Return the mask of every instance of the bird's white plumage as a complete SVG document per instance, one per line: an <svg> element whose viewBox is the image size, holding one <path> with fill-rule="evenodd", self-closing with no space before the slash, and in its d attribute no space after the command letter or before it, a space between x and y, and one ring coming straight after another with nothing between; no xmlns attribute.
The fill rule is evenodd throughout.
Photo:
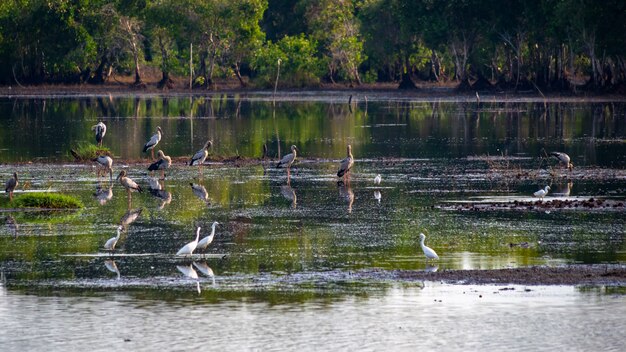
<svg viewBox="0 0 626 352"><path fill-rule="evenodd" d="M179 250L176 254L179 255L191 255L196 248L198 244L199 236L201 228L197 226L197 231L195 240L188 243Z"/></svg>
<svg viewBox="0 0 626 352"><path fill-rule="evenodd" d="M92 126L92 130L95 131L95 136L97 144L101 144L104 137L107 129L105 124L103 122L99 122L98 124Z"/></svg>
<svg viewBox="0 0 626 352"><path fill-rule="evenodd" d="M537 191L533 193L534 196L542 199L547 195L549 190L550 190L550 186L545 186L545 188Z"/></svg>
<svg viewBox="0 0 626 352"><path fill-rule="evenodd" d="M212 141L208 140L205 144L202 149L198 150L192 157L189 164L191 166L198 165L202 165L208 156L208 148L212 145Z"/></svg>
<svg viewBox="0 0 626 352"><path fill-rule="evenodd" d="M143 152L144 150L144 152L148 150L152 149L160 142L162 135L162 131L160 127L157 127L157 131L156 132L144 146Z"/></svg>
<svg viewBox="0 0 626 352"><path fill-rule="evenodd" d="M203 250L207 248L209 244L213 241L215 234L216 230L216 226L219 224L216 220L212 225L212 231L210 235L203 238L198 242L197 247L198 249L202 249Z"/></svg>
<svg viewBox="0 0 626 352"><path fill-rule="evenodd" d="M439 259L439 258L435 251L429 247L424 244L425 236L423 233L420 233L420 245L425 255L428 259Z"/></svg>
<svg viewBox="0 0 626 352"><path fill-rule="evenodd" d="M123 226L118 226L117 231L117 236L113 237L106 241L106 242L104 245L104 249L107 250L111 251L115 249L115 246L121 235L122 227Z"/></svg>
<svg viewBox="0 0 626 352"><path fill-rule="evenodd" d="M382 179L381 175L379 174L378 173L374 179L374 184L379 185L381 183Z"/></svg>

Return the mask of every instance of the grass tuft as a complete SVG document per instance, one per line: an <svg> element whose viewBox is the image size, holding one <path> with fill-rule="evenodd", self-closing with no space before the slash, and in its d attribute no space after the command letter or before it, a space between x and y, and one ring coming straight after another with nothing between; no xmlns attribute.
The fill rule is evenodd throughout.
<svg viewBox="0 0 626 352"><path fill-rule="evenodd" d="M84 142L79 142L75 147L70 150L70 154L78 161L88 161L93 159L100 155L106 155L111 156L109 148L105 147L100 147L96 145L90 143Z"/></svg>
<svg viewBox="0 0 626 352"><path fill-rule="evenodd" d="M76 209L83 208L82 202L78 199L68 195L52 193L30 193L16 196L13 201L8 204L11 208L35 208L58 209Z"/></svg>

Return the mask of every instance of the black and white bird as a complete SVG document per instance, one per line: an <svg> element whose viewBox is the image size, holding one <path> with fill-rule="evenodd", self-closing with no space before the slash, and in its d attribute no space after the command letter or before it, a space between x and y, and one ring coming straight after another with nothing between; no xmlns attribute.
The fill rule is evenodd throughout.
<svg viewBox="0 0 626 352"><path fill-rule="evenodd" d="M156 145L160 142L162 135L162 131L160 127L157 127L157 131L156 132L144 146L143 149L144 154L147 150L151 150L152 159L154 159L154 149Z"/></svg>
<svg viewBox="0 0 626 352"><path fill-rule="evenodd" d="M284 155L282 159L276 164L276 168L286 167L289 170L294 161L296 160L298 148L294 145L292 145L291 148L291 153Z"/></svg>
<svg viewBox="0 0 626 352"><path fill-rule="evenodd" d="M202 149L198 150L192 157L189 163L189 167L190 166L198 165L200 168L208 156L208 149L211 148L212 144L212 140L208 140L204 145Z"/></svg>
<svg viewBox="0 0 626 352"><path fill-rule="evenodd" d="M13 198L13 193L18 184L18 177L16 172L13 172L13 177L6 181L5 186L5 193L9 193L9 196L11 202Z"/></svg>
<svg viewBox="0 0 626 352"><path fill-rule="evenodd" d="M551 151L550 156L554 157L558 160L560 164L565 165L569 170L571 172L574 166L569 155L565 153L561 152L552 152Z"/></svg>
<svg viewBox="0 0 626 352"><path fill-rule="evenodd" d="M111 157L105 155L101 155L96 158L91 160L98 164L97 169L97 177L99 177L102 169L104 169L104 171L108 171L110 175L110 181L112 181L112 167L113 161Z"/></svg>
<svg viewBox="0 0 626 352"><path fill-rule="evenodd" d="M98 124L92 126L92 131L95 131L95 136L96 142L98 146L102 146L102 142L107 130L106 126L103 122L99 122Z"/></svg>
<svg viewBox="0 0 626 352"><path fill-rule="evenodd" d="M141 192L144 190L137 183L128 177L127 176L127 172L123 169L119 174L116 180L119 180L121 185L126 189L129 194L131 193L129 192L136 191Z"/></svg>
<svg viewBox="0 0 626 352"><path fill-rule="evenodd" d="M149 171L154 171L161 170L161 175L163 180L165 178L165 174L164 171L170 167L172 163L171 158L171 157L165 155L163 151L161 150L157 151L158 160L151 164L148 168Z"/></svg>
<svg viewBox="0 0 626 352"><path fill-rule="evenodd" d="M337 175L337 177L343 177L347 175L352 167L354 163L354 158L353 158L351 145L347 145L347 157L344 159L340 161L340 166Z"/></svg>
<svg viewBox="0 0 626 352"><path fill-rule="evenodd" d="M533 193L534 196L543 199L547 195L549 190L551 189L550 186L545 186L545 188L543 189L541 189Z"/></svg>

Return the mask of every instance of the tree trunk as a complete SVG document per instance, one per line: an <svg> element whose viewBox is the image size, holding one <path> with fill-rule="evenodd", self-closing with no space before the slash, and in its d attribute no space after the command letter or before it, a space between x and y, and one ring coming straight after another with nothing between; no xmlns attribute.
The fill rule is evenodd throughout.
<svg viewBox="0 0 626 352"><path fill-rule="evenodd" d="M173 88L173 83L169 76L168 61L168 57L167 48L166 48L161 35L158 35L158 40L162 56L162 63L161 67L162 73L162 80L158 83L157 87L161 89L165 88L169 89Z"/></svg>
<svg viewBox="0 0 626 352"><path fill-rule="evenodd" d="M240 83L241 87L246 87L246 84L243 79L241 75L239 66L239 62L237 62L233 65L233 69Z"/></svg>
<svg viewBox="0 0 626 352"><path fill-rule="evenodd" d="M417 88L416 84L412 80L410 72L411 72L410 67L409 56L407 55L409 54L405 55L403 72L400 84L399 85L398 89L417 89Z"/></svg>

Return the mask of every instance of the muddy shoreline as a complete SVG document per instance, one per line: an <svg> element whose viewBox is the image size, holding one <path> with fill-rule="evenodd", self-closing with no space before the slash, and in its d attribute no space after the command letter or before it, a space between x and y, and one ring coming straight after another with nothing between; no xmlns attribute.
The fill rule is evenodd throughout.
<svg viewBox="0 0 626 352"><path fill-rule="evenodd" d="M435 272L419 271L396 271L395 275L398 279L411 281L415 280L422 281L440 281L450 284L460 284L464 285L479 284L490 284L503 285L508 284L531 285L599 285L626 286L626 266L614 264L601 265L597 264L591 265L577 264L559 267L536 266L506 269L486 270L443 270Z"/></svg>

